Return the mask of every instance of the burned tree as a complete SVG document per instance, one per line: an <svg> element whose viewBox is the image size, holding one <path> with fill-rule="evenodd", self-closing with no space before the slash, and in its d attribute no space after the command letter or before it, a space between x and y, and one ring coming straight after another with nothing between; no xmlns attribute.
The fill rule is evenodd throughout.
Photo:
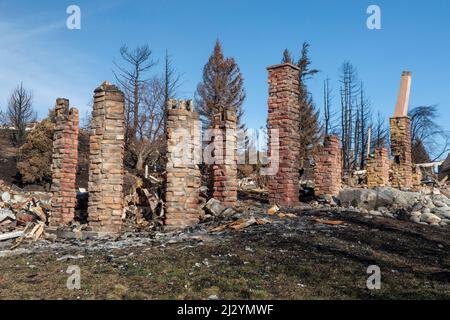
<svg viewBox="0 0 450 320"><path fill-rule="evenodd" d="M179 82L179 77L172 66L170 56L166 52L164 73L162 77L156 76L150 76L149 72L156 64L152 58L152 52L148 45L144 45L131 50L124 46L119 51L124 64L114 63L117 69L115 73L116 79L125 96L126 149L126 163L141 172L149 161L153 168L159 167L159 161L164 143L165 113L165 105L170 96L174 94Z"/></svg>
<svg viewBox="0 0 450 320"><path fill-rule="evenodd" d="M27 124L31 122L35 119L35 113L32 106L33 95L32 92L25 89L22 83L16 87L11 94L8 102L8 106L6 116L9 123L13 125L15 129L15 134L13 138L13 142L20 146L24 142Z"/></svg>
<svg viewBox="0 0 450 320"><path fill-rule="evenodd" d="M328 136L331 131L331 123L332 121L331 116L332 118L331 109L331 90L329 82L329 78L327 78L324 82L324 132L325 136Z"/></svg>
<svg viewBox="0 0 450 320"><path fill-rule="evenodd" d="M362 81L361 82L359 96L359 101L357 104L355 127L354 152L355 166L359 166L362 170L365 166L367 152L368 142L368 132L371 125L371 121L372 115L371 111L370 102L366 97L364 87Z"/></svg>
<svg viewBox="0 0 450 320"><path fill-rule="evenodd" d="M372 126L372 142L371 149L377 149L386 147L388 143L389 139L389 131L387 127L385 117L379 112L378 111L376 121Z"/></svg>
<svg viewBox="0 0 450 320"><path fill-rule="evenodd" d="M293 63L292 55L291 54L289 50L287 49L285 49L283 53L283 58L281 62L282 64L287 63Z"/></svg>
<svg viewBox="0 0 450 320"><path fill-rule="evenodd" d="M137 135L137 139L130 143L129 147L135 157L136 164L135 166L137 170L143 170L146 162L150 159L151 164L154 168L157 164L163 148L165 110L164 105L165 98L164 93L164 85L163 80L157 77L153 77L142 90L141 110L139 116Z"/></svg>
<svg viewBox="0 0 450 320"><path fill-rule="evenodd" d="M223 113L224 109L231 108L235 109L238 121L238 129L245 129L242 120L244 112L242 106L246 96L244 85L243 77L237 64L234 58L226 58L223 53L221 43L217 39L213 52L203 70L203 80L198 86L196 94L196 101L201 119L205 128L212 124L214 115L218 113Z"/></svg>
<svg viewBox="0 0 450 320"><path fill-rule="evenodd" d="M137 137L136 136L139 124L140 106L142 98L142 89L149 83L148 73L156 63L151 59L152 51L148 45L140 46L136 47L134 50L130 50L125 44L120 49L120 55L123 61L123 65L113 61L117 69L114 73L116 79L121 89L125 93L126 109L125 113L126 129L126 135L127 141L132 140Z"/></svg>
<svg viewBox="0 0 450 320"><path fill-rule="evenodd" d="M340 81L341 85L340 93L341 99L341 136L343 159L343 167L345 171L349 171L352 168L354 161L352 153L352 144L354 132L354 125L356 101L358 94L358 85L356 68L349 62L344 62L341 68L341 77Z"/></svg>

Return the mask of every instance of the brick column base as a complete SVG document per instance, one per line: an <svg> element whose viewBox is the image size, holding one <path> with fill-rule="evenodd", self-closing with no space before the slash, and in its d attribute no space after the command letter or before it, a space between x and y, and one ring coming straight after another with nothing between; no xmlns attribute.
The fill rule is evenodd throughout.
<svg viewBox="0 0 450 320"><path fill-rule="evenodd" d="M335 136L325 136L323 145L318 146L315 152L315 166L314 170L315 188L315 195L319 196L327 194L330 195L338 195L338 194L342 188L342 156L339 137Z"/></svg>

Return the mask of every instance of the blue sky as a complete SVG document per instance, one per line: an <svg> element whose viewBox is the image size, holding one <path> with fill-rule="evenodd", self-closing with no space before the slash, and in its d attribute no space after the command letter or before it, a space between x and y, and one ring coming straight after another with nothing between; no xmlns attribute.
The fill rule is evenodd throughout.
<svg viewBox="0 0 450 320"><path fill-rule="evenodd" d="M147 42L153 50L155 58L162 62L165 50L168 49L179 72L183 74L183 84L180 90L180 98L192 97L216 39L220 37L226 55L235 57L245 78L247 97L244 107L248 126L254 128L264 125L267 114L267 66L280 62L283 50L287 47L297 55L303 41L310 42L313 65L321 71L308 85L318 107L322 107L323 80L328 76L334 89L334 107L338 107L338 70L344 60L351 61L357 68L375 110L380 110L386 117L393 114L402 70L413 71L413 78L410 105L438 104L441 116L439 120L441 125L448 127L450 116L448 109L450 102L450 4L449 0L408 1L404 0L386 1L343 0L285 1L242 0L156 1L92 0L50 1L0 0L0 108L4 110L10 91L21 81L34 92L35 107L43 117L58 96L71 99L71 105L79 107L82 115L88 112L93 90L105 80L114 80L112 73L113 59L118 57L119 47L126 42L130 47ZM82 30L68 30L65 26L67 6L77 4L82 11ZM366 26L366 9L371 4L379 5L382 11L382 30L369 30ZM162 68L162 64L154 69L157 74Z"/></svg>

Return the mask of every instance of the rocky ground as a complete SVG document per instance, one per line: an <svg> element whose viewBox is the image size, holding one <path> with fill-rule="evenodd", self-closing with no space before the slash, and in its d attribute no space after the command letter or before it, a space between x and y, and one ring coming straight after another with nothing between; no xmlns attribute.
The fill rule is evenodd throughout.
<svg viewBox="0 0 450 320"><path fill-rule="evenodd" d="M13 240L0 242L0 297L6 299L232 299L450 299L450 239L448 226L413 223L410 214L395 213L394 218L371 213L380 209L335 208L322 206L306 207L288 211L276 210L267 215L269 208L258 201L248 199L242 202L238 211L227 218L212 218L198 227L181 233L126 233L117 239L37 241L23 244L13 251L8 250ZM381 270L381 290L367 290L367 267L377 265ZM68 290L66 284L69 276L66 272L68 267L76 265L81 269L81 290Z"/></svg>
<svg viewBox="0 0 450 320"><path fill-rule="evenodd" d="M407 192L388 187L383 187L372 190L370 189L355 188L353 189L349 188L341 191L338 201L341 206L354 207L358 208L362 213L374 216L382 216L400 219L407 219L419 224L438 226L450 226L450 205L449 190L445 188L440 189L438 188L422 187L418 192Z"/></svg>

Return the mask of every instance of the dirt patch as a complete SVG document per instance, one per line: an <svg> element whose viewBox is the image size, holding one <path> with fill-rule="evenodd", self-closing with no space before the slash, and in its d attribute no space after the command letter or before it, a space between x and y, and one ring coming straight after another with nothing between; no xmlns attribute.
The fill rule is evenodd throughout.
<svg viewBox="0 0 450 320"><path fill-rule="evenodd" d="M32 253L0 259L0 296L5 299L205 299L215 294L222 299L450 299L450 241L447 228L439 228L384 218L366 218L357 213L341 212L305 212L295 219L274 219L273 224L255 225L242 231L226 231L217 235L202 234L183 241L166 239L136 246L110 248L97 245L62 247L58 249L45 249L45 243L40 245L41 250L30 249ZM370 290L366 289L367 269L369 265L379 265L382 273L382 290ZM81 290L70 291L66 288L67 268L71 265L78 265L81 270ZM343 225L327 225L318 223L316 219L344 221ZM67 254L84 256L80 259L56 260Z"/></svg>

